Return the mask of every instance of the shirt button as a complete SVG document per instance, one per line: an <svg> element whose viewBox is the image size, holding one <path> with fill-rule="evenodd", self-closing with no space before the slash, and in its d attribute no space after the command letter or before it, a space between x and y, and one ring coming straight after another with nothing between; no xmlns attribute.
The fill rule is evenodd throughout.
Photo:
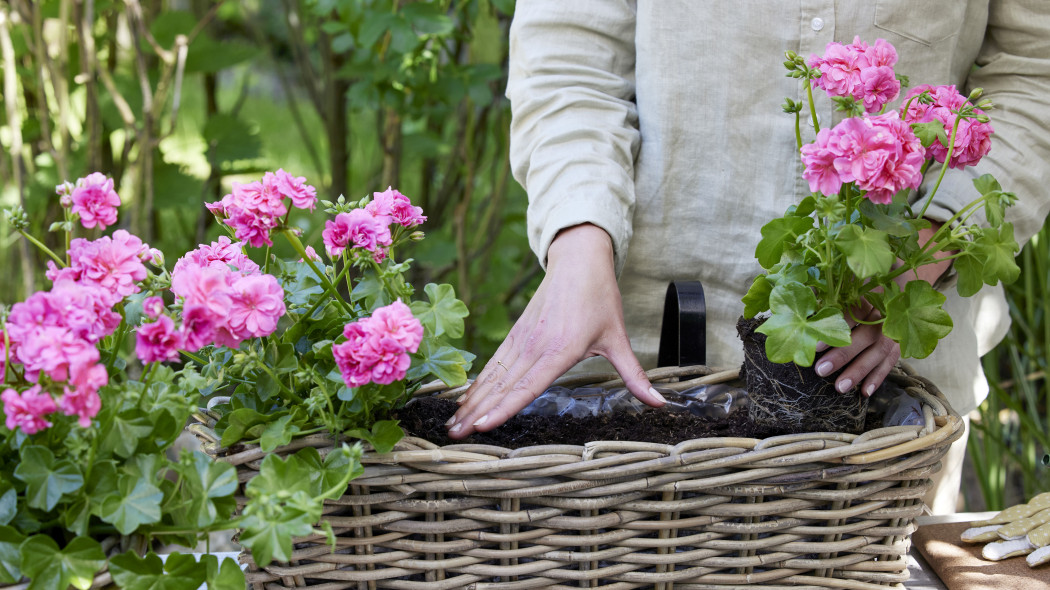
<svg viewBox="0 0 1050 590"><path fill-rule="evenodd" d="M817 17L812 19L810 24L813 31L821 31L825 24L822 18Z"/></svg>

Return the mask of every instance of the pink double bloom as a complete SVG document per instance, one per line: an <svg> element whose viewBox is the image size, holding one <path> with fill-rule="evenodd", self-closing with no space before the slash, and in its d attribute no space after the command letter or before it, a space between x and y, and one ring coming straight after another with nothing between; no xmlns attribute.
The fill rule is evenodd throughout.
<svg viewBox="0 0 1050 590"><path fill-rule="evenodd" d="M830 96L848 96L862 102L867 113L878 112L886 104L899 96L901 85L893 70L898 58L895 48L885 40L878 39L873 47L856 37L852 44L829 43L823 56L811 56L809 66L821 71L821 76L813 81L813 87L824 89Z"/></svg>
<svg viewBox="0 0 1050 590"><path fill-rule="evenodd" d="M372 316L347 324L344 328L345 341L333 346L333 354L344 380L349 387L359 387L368 383L388 384L403 379L411 363L409 354L417 351L423 336L423 328L419 320L413 316L409 307L400 301L396 301L390 305L376 309Z"/></svg>

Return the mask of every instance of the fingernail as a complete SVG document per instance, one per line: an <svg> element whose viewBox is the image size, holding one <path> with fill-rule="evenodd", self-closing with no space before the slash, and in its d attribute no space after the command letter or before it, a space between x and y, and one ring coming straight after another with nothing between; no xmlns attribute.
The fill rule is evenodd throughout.
<svg viewBox="0 0 1050 590"><path fill-rule="evenodd" d="M464 394L457 398L456 403L458 404L462 404L467 398L467 394Z"/></svg>
<svg viewBox="0 0 1050 590"><path fill-rule="evenodd" d="M832 363L829 361L825 361L816 366L816 371L819 376L825 376L829 375L832 371Z"/></svg>
<svg viewBox="0 0 1050 590"><path fill-rule="evenodd" d="M457 432L462 429L462 423L457 423L456 425L452 427L448 432L453 433Z"/></svg>
<svg viewBox="0 0 1050 590"><path fill-rule="evenodd" d="M837 383L837 388L840 393L845 393L849 391L853 384L851 380L847 378L842 380Z"/></svg>
<svg viewBox="0 0 1050 590"><path fill-rule="evenodd" d="M667 400L653 387L650 387L648 391L650 395L654 397L662 403L666 403Z"/></svg>
<svg viewBox="0 0 1050 590"><path fill-rule="evenodd" d="M870 397L874 392L876 388L877 387L873 384L869 384L865 389L865 395L866 397Z"/></svg>
<svg viewBox="0 0 1050 590"><path fill-rule="evenodd" d="M481 426L485 423L486 423L489 417L487 414L486 414L473 423L473 426Z"/></svg>
<svg viewBox="0 0 1050 590"><path fill-rule="evenodd" d="M446 427L450 426L456 422L456 417L453 415L445 424Z"/></svg>

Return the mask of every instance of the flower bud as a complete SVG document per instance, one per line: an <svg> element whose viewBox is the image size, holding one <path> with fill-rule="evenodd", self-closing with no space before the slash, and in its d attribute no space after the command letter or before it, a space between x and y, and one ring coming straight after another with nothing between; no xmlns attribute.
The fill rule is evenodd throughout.
<svg viewBox="0 0 1050 590"><path fill-rule="evenodd" d="M27 230L30 224L28 216L24 209L21 206L17 205L8 209L4 210L4 215L10 225L16 230Z"/></svg>
<svg viewBox="0 0 1050 590"><path fill-rule="evenodd" d="M799 56L798 55L797 53L791 50L787 50L784 55L786 59L792 62L794 62L795 58Z"/></svg>
<svg viewBox="0 0 1050 590"><path fill-rule="evenodd" d="M969 95L968 99L971 103L979 99L983 93L983 88L978 87L973 89Z"/></svg>
<svg viewBox="0 0 1050 590"><path fill-rule="evenodd" d="M64 208L71 208L73 203L72 198L72 194L75 187L72 183L67 181L56 186L56 194L60 196L60 205Z"/></svg>
<svg viewBox="0 0 1050 590"><path fill-rule="evenodd" d="M990 119L987 115L981 114L976 117L977 121L981 123L989 123Z"/></svg>
<svg viewBox="0 0 1050 590"><path fill-rule="evenodd" d="M410 234L409 239L413 241L422 241L425 236L425 232L416 230Z"/></svg>

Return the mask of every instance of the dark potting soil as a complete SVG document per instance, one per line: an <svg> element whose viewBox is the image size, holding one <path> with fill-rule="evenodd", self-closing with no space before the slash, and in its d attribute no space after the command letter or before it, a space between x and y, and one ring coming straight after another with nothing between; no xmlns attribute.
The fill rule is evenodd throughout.
<svg viewBox="0 0 1050 590"><path fill-rule="evenodd" d="M741 437L761 439L783 433L751 423L745 410L734 412L721 419L699 417L688 413L651 409L635 414L620 412L580 418L574 417L516 416L492 431L474 434L461 442L448 438L445 423L454 413L458 406L454 401L430 397L417 399L398 412L396 416L407 435L425 439L441 446L462 443L485 444L511 448L550 444L582 445L591 441L634 441L673 444L697 438L722 437Z"/></svg>

